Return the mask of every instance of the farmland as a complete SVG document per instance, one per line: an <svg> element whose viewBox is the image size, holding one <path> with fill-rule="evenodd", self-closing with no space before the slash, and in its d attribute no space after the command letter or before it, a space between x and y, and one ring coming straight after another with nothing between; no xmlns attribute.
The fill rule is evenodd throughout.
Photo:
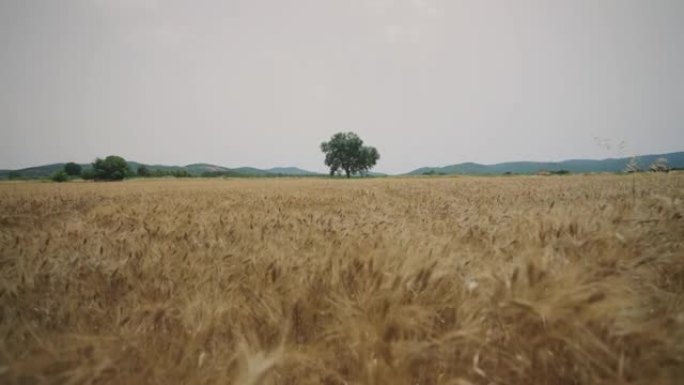
<svg viewBox="0 0 684 385"><path fill-rule="evenodd" d="M388 178L351 180L309 179L251 180L142 180L113 183L0 183L0 382L4 384L455 384L675 384L684 374L684 173L627 176Z"/></svg>

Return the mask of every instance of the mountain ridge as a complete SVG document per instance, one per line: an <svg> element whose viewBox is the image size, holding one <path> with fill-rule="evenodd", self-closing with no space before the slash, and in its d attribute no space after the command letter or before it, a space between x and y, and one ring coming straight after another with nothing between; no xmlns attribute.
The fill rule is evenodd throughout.
<svg viewBox="0 0 684 385"><path fill-rule="evenodd" d="M476 175L517 174L533 174L541 171L556 172L564 170L573 173L608 172L623 172L627 164L633 157L623 157L621 158L587 159L572 159L556 162L532 161L517 161L488 164L465 162L446 166L422 167L400 175ZM244 166L232 168L206 163L194 163L183 166L156 164L147 164L134 161L127 161L129 166L134 173L140 166L145 166L151 171L169 174L184 171L190 176L230 176L241 177L310 176L323 176L328 174L315 172L295 167L275 167L264 169ZM7 169L0 170L0 179L8 179L11 172L17 173L21 179L37 179L49 177L55 172L63 168L65 163L59 162L13 170ZM684 152L672 152L661 154L650 154L637 156L641 169L647 170L650 164L659 158L667 158L670 168L684 169ZM82 163L83 170L92 169L91 163ZM370 176L385 176L388 174L371 172Z"/></svg>
<svg viewBox="0 0 684 385"><path fill-rule="evenodd" d="M633 157L624 157L622 158L608 158L596 160L592 159L572 159L556 162L530 161L518 161L489 164L483 164L468 162L444 166L430 167L421 167L402 175L429 175L434 174L453 175L464 174L487 175L511 173L516 174L532 174L542 171L555 172L564 170L573 173L604 172L622 172ZM667 158L670 168L684 168L684 152L670 152L672 153L640 155L636 157L641 169L647 170L650 164L661 158Z"/></svg>
<svg viewBox="0 0 684 385"><path fill-rule="evenodd" d="M325 175L315 172L306 170L296 167L276 167L268 169L262 169L251 167L242 167L230 168L207 163L194 163L183 166L174 165L152 164L147 164L134 161L126 161L130 169L135 173L139 167L144 166L153 173L156 172L167 173L180 172L184 171L191 176L303 176L308 176ZM11 172L17 173L21 179L36 179L49 177L55 172L63 168L66 163L59 162L13 170L9 169L0 170L0 179L8 179ZM82 163L80 164L84 171L92 168L92 163Z"/></svg>

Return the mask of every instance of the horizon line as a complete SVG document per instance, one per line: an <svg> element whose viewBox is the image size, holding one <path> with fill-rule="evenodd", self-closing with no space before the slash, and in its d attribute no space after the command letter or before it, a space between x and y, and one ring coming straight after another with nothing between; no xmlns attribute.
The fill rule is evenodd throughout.
<svg viewBox="0 0 684 385"><path fill-rule="evenodd" d="M405 172L393 173L378 171L371 172L389 175L402 175L423 169L432 169L469 164L485 166L495 166L510 163L560 163L574 161L603 161L642 157L643 156L670 155L684 152L684 150L661 153L652 153L618 157L610 157L597 159L593 158L572 158L556 161L532 160L514 160L492 163L481 163L469 161L448 164L440 166L423 166L415 168ZM274 166L263 168L251 166L238 166L232 167L204 162L195 162L182 165L174 164L152 163L145 163L134 160L126 159L127 162L132 162L147 166L152 166L175 167L183 168L195 165L203 165L219 167L231 170L243 168L251 168L263 171L267 171L276 168L296 168L300 170L308 172L325 174L325 172L314 171L298 166ZM70 162L52 162L28 167L9 169L11 168L2 168L0 171L21 171L53 165L65 164ZM84 166L93 162L73 162Z"/></svg>

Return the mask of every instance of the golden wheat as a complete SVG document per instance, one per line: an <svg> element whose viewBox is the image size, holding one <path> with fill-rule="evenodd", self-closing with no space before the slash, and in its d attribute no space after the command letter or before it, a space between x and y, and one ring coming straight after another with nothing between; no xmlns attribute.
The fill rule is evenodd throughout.
<svg viewBox="0 0 684 385"><path fill-rule="evenodd" d="M616 176L373 179L348 181L326 179L135 181L119 183L0 183L0 383L11 384L471 384L676 384L684 375L684 174L664 175L637 175L637 199L632 196L632 179Z"/></svg>

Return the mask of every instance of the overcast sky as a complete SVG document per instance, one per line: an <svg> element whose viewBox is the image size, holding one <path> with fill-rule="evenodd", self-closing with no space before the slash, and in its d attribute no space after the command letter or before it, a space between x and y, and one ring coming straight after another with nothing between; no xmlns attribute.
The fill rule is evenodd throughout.
<svg viewBox="0 0 684 385"><path fill-rule="evenodd" d="M313 170L325 170L319 144L337 131L354 131L382 154L376 171L399 173L423 166L447 165L467 161L486 163L517 160L561 160L571 158L595 158L684 150L684 0L499 0L228 0L206 1L121 0L0 0L0 168L18 168L63 161L91 162L95 157L116 154L139 162L183 165L200 161L231 167L297 166ZM613 148L605 148L596 138L608 139ZM624 150L616 149L619 142L625 140Z"/></svg>

